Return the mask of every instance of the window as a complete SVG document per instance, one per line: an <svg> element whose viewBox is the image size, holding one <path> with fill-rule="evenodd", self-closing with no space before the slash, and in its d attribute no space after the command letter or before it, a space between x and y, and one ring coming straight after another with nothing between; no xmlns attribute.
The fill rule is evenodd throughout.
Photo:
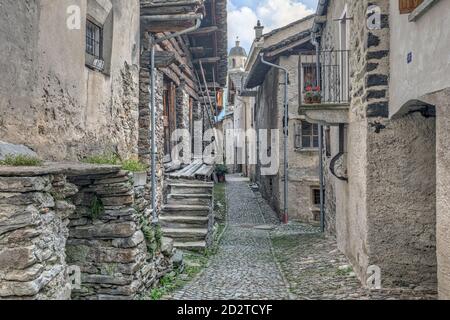
<svg viewBox="0 0 450 320"><path fill-rule="evenodd" d="M423 1L424 0L399 0L399 4L400 14L408 14L414 11Z"/></svg>
<svg viewBox="0 0 450 320"><path fill-rule="evenodd" d="M331 156L331 128L329 127L328 126L325 130L325 137L326 151L326 155L329 159Z"/></svg>
<svg viewBox="0 0 450 320"><path fill-rule="evenodd" d="M87 19L86 32L86 52L92 56L96 59L102 59L103 51L102 53L103 39L103 31L101 27Z"/></svg>
<svg viewBox="0 0 450 320"><path fill-rule="evenodd" d="M316 77L317 72L317 68L316 64L303 64L303 82L304 86L303 88L305 91L307 87L315 87L317 84L317 75Z"/></svg>
<svg viewBox="0 0 450 320"><path fill-rule="evenodd" d="M313 189L312 190L312 202L313 206L317 207L320 206L321 202L321 194L320 189L315 188Z"/></svg>
<svg viewBox="0 0 450 320"><path fill-rule="evenodd" d="M318 125L309 123L305 121L301 121L296 125L295 132L295 149L315 149L319 148L319 132Z"/></svg>

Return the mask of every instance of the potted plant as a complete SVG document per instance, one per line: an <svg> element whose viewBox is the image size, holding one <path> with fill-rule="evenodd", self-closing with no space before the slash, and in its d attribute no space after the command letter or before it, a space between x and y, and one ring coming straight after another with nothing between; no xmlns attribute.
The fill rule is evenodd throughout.
<svg viewBox="0 0 450 320"><path fill-rule="evenodd" d="M313 103L321 103L322 97L321 90L322 89L318 86L313 89L313 99L312 97Z"/></svg>
<svg viewBox="0 0 450 320"><path fill-rule="evenodd" d="M312 104L313 102L313 98L314 94L312 86L307 86L306 89L306 91L304 95L304 102L307 104Z"/></svg>
<svg viewBox="0 0 450 320"><path fill-rule="evenodd" d="M215 172L220 183L221 181L221 183L225 182L225 175L228 174L228 169L225 165L221 164L220 165L216 165L215 170Z"/></svg>

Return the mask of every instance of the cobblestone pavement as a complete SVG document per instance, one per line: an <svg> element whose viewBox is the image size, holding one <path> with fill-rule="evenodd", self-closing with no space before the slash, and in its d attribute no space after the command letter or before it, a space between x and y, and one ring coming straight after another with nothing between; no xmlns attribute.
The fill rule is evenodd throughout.
<svg viewBox="0 0 450 320"><path fill-rule="evenodd" d="M249 182L245 180L227 178L228 226L223 237L218 253L213 257L209 267L191 284L174 295L174 299L218 299L222 300L237 299L261 300L276 299L289 299L289 292L272 254L271 244L268 230L253 228L266 224L254 194L248 187Z"/></svg>
<svg viewBox="0 0 450 320"><path fill-rule="evenodd" d="M299 223L280 225L274 212L261 197L258 192L252 192L248 186L249 181L232 176L227 178L228 225L217 254L212 259L208 268L189 285L174 295L173 299L196 299L203 300L214 299L223 300L236 299L263 300L270 299L279 300L290 299L311 300L400 299L436 299L434 292L424 292L420 290L397 290L371 291L363 289L359 281L353 272L346 258L337 248L335 240L324 237L317 228Z"/></svg>
<svg viewBox="0 0 450 320"><path fill-rule="evenodd" d="M335 239L329 239L319 233L312 232L311 227L300 224L291 224L287 226L280 226L275 230L271 234L276 258L279 262L289 284L294 299L303 300L399 300L436 299L436 293L424 290L422 288L372 291L363 288L353 271L346 258L337 248Z"/></svg>

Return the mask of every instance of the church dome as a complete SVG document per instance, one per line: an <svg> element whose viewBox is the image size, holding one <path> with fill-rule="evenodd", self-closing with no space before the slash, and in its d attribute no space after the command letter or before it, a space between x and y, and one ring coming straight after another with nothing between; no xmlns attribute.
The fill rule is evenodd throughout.
<svg viewBox="0 0 450 320"><path fill-rule="evenodd" d="M240 41L238 40L236 40L236 46L231 49L229 54L230 56L234 56L247 57L247 55L246 50L242 47L240 45Z"/></svg>

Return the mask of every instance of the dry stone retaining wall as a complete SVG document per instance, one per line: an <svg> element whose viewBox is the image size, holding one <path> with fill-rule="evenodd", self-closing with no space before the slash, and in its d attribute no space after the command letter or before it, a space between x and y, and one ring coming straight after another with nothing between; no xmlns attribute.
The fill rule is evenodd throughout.
<svg viewBox="0 0 450 320"><path fill-rule="evenodd" d="M149 224L151 212L145 197L145 186L134 185L132 177L128 172L121 171L117 168L101 169L89 166L74 174L63 172L50 172L40 171L35 175L25 175L19 171L15 174L10 169L6 176L0 172L0 299L132 299L149 289L164 273L171 269L172 248L170 244L161 249L161 236L157 229ZM73 286L70 267L75 265L81 272L81 287Z"/></svg>

